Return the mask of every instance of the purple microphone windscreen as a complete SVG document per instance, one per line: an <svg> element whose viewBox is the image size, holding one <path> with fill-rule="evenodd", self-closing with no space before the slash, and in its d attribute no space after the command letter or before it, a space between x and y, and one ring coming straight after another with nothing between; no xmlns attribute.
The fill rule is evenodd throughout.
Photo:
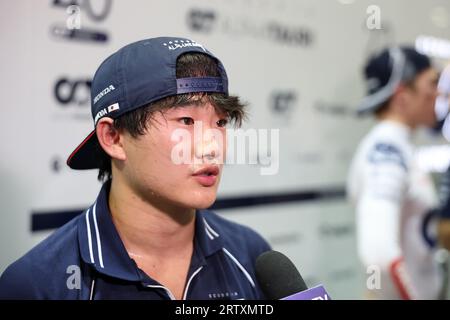
<svg viewBox="0 0 450 320"><path fill-rule="evenodd" d="M267 299L274 300L278 300L299 292L306 290L308 289L303 279L293 263L283 254L279 252L271 250L263 253L256 260L256 277L261 288Z"/></svg>

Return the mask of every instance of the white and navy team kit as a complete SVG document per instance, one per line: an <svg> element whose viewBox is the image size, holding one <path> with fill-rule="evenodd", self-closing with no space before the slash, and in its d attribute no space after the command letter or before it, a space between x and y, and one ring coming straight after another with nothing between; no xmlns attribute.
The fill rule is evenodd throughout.
<svg viewBox="0 0 450 320"><path fill-rule="evenodd" d="M440 207L438 213L441 218L446 219L450 219L450 167L448 167L446 172L442 173L439 189Z"/></svg>
<svg viewBox="0 0 450 320"><path fill-rule="evenodd" d="M129 256L112 221L107 201L110 185L107 181L103 186L95 203L82 214L78 216L59 229L6 269L0 278L0 299L168 299L175 299L169 290L143 272ZM196 211L194 249L188 273L183 299L265 299L255 279L254 261L262 253L271 249L268 243L259 235L249 228L229 221L207 210Z"/></svg>
<svg viewBox="0 0 450 320"><path fill-rule="evenodd" d="M411 141L411 129L401 124L389 121L380 121L359 145L351 166L348 181L347 190L356 210L357 244L359 257L366 268L375 266L379 268L381 278L378 286L368 288L375 298L394 299L406 296L413 299L436 299L441 285L441 275L434 257L435 250L431 235L433 223L430 215L431 209L437 206L438 200L431 178L417 166ZM395 272L395 265L402 260L402 267ZM398 289L403 288L404 292Z"/></svg>

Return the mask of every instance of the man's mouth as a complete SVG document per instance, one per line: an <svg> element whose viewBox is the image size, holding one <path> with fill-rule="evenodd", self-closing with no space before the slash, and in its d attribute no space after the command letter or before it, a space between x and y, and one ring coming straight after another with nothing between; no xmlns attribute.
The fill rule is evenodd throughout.
<svg viewBox="0 0 450 320"><path fill-rule="evenodd" d="M208 176L217 176L219 173L219 168L218 166L210 165L199 169L195 171L193 175L196 176L201 176L199 175Z"/></svg>
<svg viewBox="0 0 450 320"><path fill-rule="evenodd" d="M193 173L193 176L202 186L207 187L213 186L216 183L217 177L220 172L219 167L217 166L210 165L204 167L197 170Z"/></svg>

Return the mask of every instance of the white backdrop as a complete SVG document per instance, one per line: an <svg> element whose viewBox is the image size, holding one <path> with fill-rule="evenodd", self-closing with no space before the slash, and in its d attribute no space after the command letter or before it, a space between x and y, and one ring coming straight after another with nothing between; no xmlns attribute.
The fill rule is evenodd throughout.
<svg viewBox="0 0 450 320"><path fill-rule="evenodd" d="M65 160L71 151L92 128L90 113L88 83L100 62L115 50L132 41L163 35L188 37L202 43L221 58L228 72L231 92L239 95L250 104L250 120L243 128L280 129L279 173L271 176L260 176L258 165L239 165L226 167L220 191L220 198L272 195L304 191L343 190L348 164L357 142L371 124L370 120L355 119L352 112L364 90L360 71L367 54L390 42L413 43L420 34L449 39L449 3L445 0L414 1L288 0L178 0L155 1L80 0L81 16L81 34L101 41L62 37L69 17L66 8L70 2L66 0L37 1L29 0L10 1L1 0L0 67L1 108L2 112L0 172L0 271L49 234L51 230L31 232L31 215L36 212L82 209L93 202L101 185L96 180L96 171L71 171L65 165ZM276 249L286 253L294 262L310 285L323 282L334 298L360 298L365 274L359 267L355 253L353 214L343 197L325 198L313 200L219 210L225 217L247 224L262 233ZM369 30L366 25L367 7L374 3L380 8L382 29Z"/></svg>

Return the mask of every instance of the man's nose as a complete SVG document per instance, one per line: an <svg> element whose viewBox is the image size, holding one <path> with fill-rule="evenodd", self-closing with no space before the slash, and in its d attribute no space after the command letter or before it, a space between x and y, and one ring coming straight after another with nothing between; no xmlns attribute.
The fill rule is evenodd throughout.
<svg viewBox="0 0 450 320"><path fill-rule="evenodd" d="M219 157L220 155L219 145L215 139L212 139L205 143L203 147L203 158L207 159L208 160L213 160Z"/></svg>
<svg viewBox="0 0 450 320"><path fill-rule="evenodd" d="M206 130L199 139L198 138L195 144L195 154L196 158L200 159L213 160L219 158L221 155L220 145L220 141L217 140L221 137L217 137L213 134Z"/></svg>

